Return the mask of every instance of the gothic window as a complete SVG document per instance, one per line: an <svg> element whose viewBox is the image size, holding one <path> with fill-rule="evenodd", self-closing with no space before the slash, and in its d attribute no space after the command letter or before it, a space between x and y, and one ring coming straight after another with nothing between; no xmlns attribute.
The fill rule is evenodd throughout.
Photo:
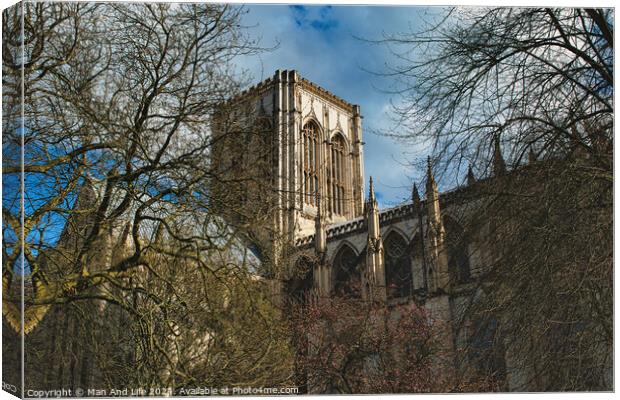
<svg viewBox="0 0 620 400"><path fill-rule="evenodd" d="M385 257L385 264L387 293L389 298L397 298L410 296L412 288L412 276L411 267L409 259L407 242L401 235L396 232L391 232L384 241Z"/></svg>
<svg viewBox="0 0 620 400"><path fill-rule="evenodd" d="M332 197L331 206L331 211L342 216L345 212L345 188L344 184L345 176L345 142L342 136L339 134L332 139L331 153L331 160L332 162L330 174L330 189Z"/></svg>
<svg viewBox="0 0 620 400"><path fill-rule="evenodd" d="M314 121L310 121L304 125L302 130L303 142L303 163L304 185L304 202L311 205L316 205L316 194L318 190L318 172L319 156L318 152L319 148L319 127Z"/></svg>
<svg viewBox="0 0 620 400"><path fill-rule="evenodd" d="M463 229L455 222L450 219L446 219L444 224L446 229L446 238L448 254L448 266L450 272L457 283L465 283L471 280L468 247L468 243Z"/></svg>
<svg viewBox="0 0 620 400"><path fill-rule="evenodd" d="M336 295L347 297L361 297L361 275L359 270L357 267L357 256L353 249L348 245L344 245L338 252L334 259L335 281L334 290Z"/></svg>

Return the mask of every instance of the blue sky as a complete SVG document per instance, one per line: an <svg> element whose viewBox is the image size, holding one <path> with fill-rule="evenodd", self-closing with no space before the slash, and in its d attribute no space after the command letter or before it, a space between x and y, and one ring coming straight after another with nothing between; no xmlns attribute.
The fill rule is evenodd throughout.
<svg viewBox="0 0 620 400"><path fill-rule="evenodd" d="M398 100L395 96L378 89L388 89L392 81L372 74L363 70L384 71L385 65L398 62L387 47L366 42L357 38L381 39L383 33L395 33L416 30L423 16L429 12L428 8L414 7L349 6L249 5L243 23L250 28L251 34L261 38L261 44L267 47L279 44L275 50L240 60L241 67L248 69L254 77L254 83L271 76L276 69L295 69L303 76L352 103L361 105L365 139L365 180L372 174L380 206L387 207L411 200L411 186L414 178L419 183L421 178L419 169L408 166L410 162L426 158L427 150L372 133L379 130L390 131L395 127L390 115L390 100Z"/></svg>

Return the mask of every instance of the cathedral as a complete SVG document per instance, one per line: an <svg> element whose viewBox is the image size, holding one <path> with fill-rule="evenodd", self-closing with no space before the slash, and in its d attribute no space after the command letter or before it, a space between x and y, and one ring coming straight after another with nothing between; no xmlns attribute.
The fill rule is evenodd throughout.
<svg viewBox="0 0 620 400"><path fill-rule="evenodd" d="M423 190L412 184L410 201L390 209L379 209L372 178L364 176L364 148L361 107L350 103L292 71L277 70L273 76L221 104L213 120L213 146L209 161L214 177L208 184L210 208L244 250L249 248L260 262L249 272L253 282L267 283L269 298L277 302L351 298L380 307L392 316L408 309L421 309L438 331L434 333L439 356L433 359L432 379L459 375L459 380L473 382L479 376L492 376L493 387L456 387L460 391L539 391L553 386L554 375L536 369L531 360L545 355L549 346L568 348L582 342L583 334L602 335L601 330L576 323L576 331L566 330L566 323L551 327L542 333L529 331L530 320L517 319L509 312L500 313L482 301L491 290L502 301L525 290L532 281L515 282L493 276L504 267L498 244L503 242L513 218L523 218L523 212L508 210L509 217L500 222L490 210L498 192L511 191L523 195L522 187L530 187L536 172L550 167L530 152L528 161L508 172L498 140L492 143L491 173L477 179L470 167L465 184L440 194L432 160L428 159ZM92 346L99 341L115 344L100 356L105 360L137 351L124 330L112 330L118 337L111 341L106 322L125 327L130 316L98 300L88 304L89 313L95 317L93 338L71 340L81 326L80 317L73 308L42 306L31 307L24 320L30 348L43 355L55 354L56 366L31 374L30 379L43 387L49 383L68 382L75 387L88 387L103 379L103 368L95 363ZM131 222L120 217L101 234L84 260L94 272L119 263L136 248L130 237ZM80 247L94 214L95 205L100 201L102 184L83 184L74 207L75 211L60 237L57 248L71 255ZM561 375L577 364L603 384L585 382L592 387L609 388L613 379L609 344L594 342L592 346L583 351L575 362L560 357L556 368ZM106 284L82 288L78 279L53 289L73 297L79 290L108 291ZM7 325L19 331L19 311L4 308ZM337 393L317 387L310 380L294 382L309 393ZM42 264L65 266L64 260L43 254ZM118 274L123 279L149 279L142 267L135 276ZM161 226L145 231L156 240L161 234ZM558 249L558 242L542 238L540 244ZM203 338L192 338L190 347L192 354ZM561 302L572 304L574 298L562 292ZM543 351L530 345L543 339ZM519 249L513 253L517 259L528 255ZM557 308L552 298L546 306ZM552 269L544 263L533 266ZM554 256L562 250L545 252ZM488 277L496 279L491 287Z"/></svg>
<svg viewBox="0 0 620 400"><path fill-rule="evenodd" d="M433 319L445 322L445 331L441 340L447 354L452 354L451 367L457 364L457 353L474 340L472 324L466 314L467 306L478 290L476 284L492 254L482 246L480 236L465 232L461 224L479 204L474 193L477 185L484 184L469 171L467 185L440 194L429 158L426 180L425 198L421 198L416 185L412 187L410 202L390 209L379 210L371 176L366 182L363 163L364 147L360 106L348 102L304 78L294 70L278 70L272 77L234 97L224 105L226 120L219 121L213 132L230 132L232 125L259 126L256 140L240 135L214 152L214 160L223 175L246 174L258 165L274 194L271 199L270 229L261 228L251 240L259 245L264 260L272 257L287 266L280 276L286 295L300 296L311 291L327 296L349 295L353 287L358 287L361 298L393 305L415 302L424 306ZM484 363L502 371L502 390L526 390L527 375L515 359L494 350ZM264 192L248 183L239 199L233 199L252 216L264 202ZM504 174L505 167L497 142L494 157L494 175ZM241 154L257 154L256 159L242 160ZM219 190L218 198L232 191L225 187ZM494 332L485 332L485 337L493 337ZM307 271L301 276L291 271ZM481 345L491 346L489 340Z"/></svg>

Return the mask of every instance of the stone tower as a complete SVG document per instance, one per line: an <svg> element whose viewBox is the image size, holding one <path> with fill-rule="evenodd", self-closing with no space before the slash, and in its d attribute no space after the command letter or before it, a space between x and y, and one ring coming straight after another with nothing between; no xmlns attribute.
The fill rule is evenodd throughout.
<svg viewBox="0 0 620 400"><path fill-rule="evenodd" d="M273 230L257 232L255 241L267 243L282 241L292 243L298 238L314 233L319 196L322 200L322 219L325 224L344 222L362 215L364 204L363 147L360 107L349 103L302 77L294 70L278 70L272 77L245 91L222 105L214 125L216 144L213 160L220 176L248 176L248 171L255 169L259 160L251 158L253 154L265 154L268 161L260 168L265 174L256 175L263 185L247 185L242 195L226 200L225 209L241 204L249 215L256 215L257 210L269 215ZM259 197L268 189L272 194L269 198L270 206L263 210L260 205L266 200ZM230 193L227 188L221 185L220 193ZM259 131L258 135L247 134Z"/></svg>

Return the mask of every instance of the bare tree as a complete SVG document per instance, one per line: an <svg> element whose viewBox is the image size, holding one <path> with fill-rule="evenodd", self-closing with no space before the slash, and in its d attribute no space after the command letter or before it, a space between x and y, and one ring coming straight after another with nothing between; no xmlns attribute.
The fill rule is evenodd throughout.
<svg viewBox="0 0 620 400"><path fill-rule="evenodd" d="M433 357L437 356L435 346L433 329L424 310L414 305L405 305L390 309L382 306L378 307L360 298L338 296L330 298L318 298L310 296L306 302L294 302L290 314L290 321L296 340L298 370L303 371L303 378L314 392L323 393L395 393L440 392L449 390L447 382L439 380L433 373Z"/></svg>
<svg viewBox="0 0 620 400"><path fill-rule="evenodd" d="M130 327L131 343L137 343L131 362L124 364L129 383L145 388L150 387L172 388L177 395L179 390L205 386L214 388L235 387L268 387L291 386L292 357L288 344L288 334L282 323L277 302L271 283L247 271L256 268L258 261L233 235L227 235L218 251L212 248L207 253L196 258L195 249L184 248L183 244L171 238L158 238L146 255L153 267L113 290L122 289L132 296L113 296L125 299L124 309L131 310ZM159 233L164 236L163 227Z"/></svg>
<svg viewBox="0 0 620 400"><path fill-rule="evenodd" d="M242 244L236 239L246 227L222 222L211 210L210 181L221 178L209 161L214 143L226 137L211 135L212 116L221 103L246 83L244 73L235 73L234 57L259 51L240 26L241 8L224 5L176 4L102 4L38 2L10 8L3 13L4 180L17 183L24 172L24 247L20 246L20 195L18 185L3 198L3 320L20 333L20 254L25 257L26 300L25 321L28 387L89 387L89 383L103 382L102 387L118 387L129 383L146 388L206 384L276 385L287 380L286 342L281 342L275 305L266 284L257 280ZM25 108L24 121L18 119L22 100ZM41 367L55 358L61 361L46 369ZM24 155L23 170L20 157L22 139ZM25 59L20 52L23 38Z"/></svg>
<svg viewBox="0 0 620 400"><path fill-rule="evenodd" d="M388 71L396 78L396 87L403 96L396 110L401 122L411 129L403 131L404 137L431 141L439 157L452 163L451 168L460 167L463 161L475 164L479 172L488 171L493 150L493 139L500 137L508 165L520 165L532 150L537 158L552 157L576 146L593 156L611 180L610 160L613 107L613 19L611 10L575 9L459 8L445 11L441 21L421 32L413 32L389 36L384 39L400 57L400 63Z"/></svg>
<svg viewBox="0 0 620 400"><path fill-rule="evenodd" d="M612 381L612 310L613 174L612 170L613 76L613 11L609 9L459 8L441 11L440 19L423 31L387 36L382 42L391 46L402 62L390 71L402 96L394 113L405 128L400 137L433 145L435 162L442 163L445 181L462 183L466 170L469 187L461 189L464 232L487 265L469 305L466 326L476 326L475 321L495 321L487 343L506 354L508 371L523 390L611 390ZM469 347L470 355L480 351L474 343ZM484 328L476 334L486 336Z"/></svg>

